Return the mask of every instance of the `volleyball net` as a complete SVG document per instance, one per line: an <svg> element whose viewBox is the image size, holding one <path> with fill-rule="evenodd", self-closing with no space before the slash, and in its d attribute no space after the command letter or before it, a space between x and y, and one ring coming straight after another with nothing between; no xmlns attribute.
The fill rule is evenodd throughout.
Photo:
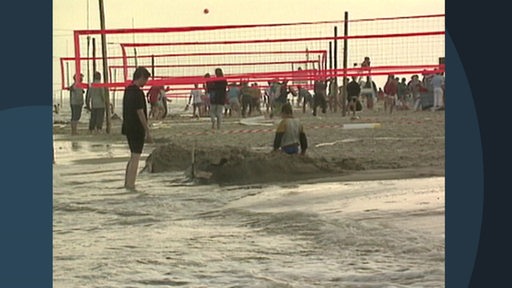
<svg viewBox="0 0 512 288"><path fill-rule="evenodd" d="M84 73L84 82L91 82L93 71L102 71L106 65L108 73L106 82L94 85L108 87L113 90L125 88L130 82L136 66L145 66L152 74L147 86L162 85L171 87L171 96L182 97L189 94L195 83L204 83L206 73L213 75L215 68L221 68L229 82L248 82L263 86L274 80L288 80L290 84L299 83L309 86L317 79L359 76L370 76L374 79L384 79L390 74L405 77L416 74L444 72L444 64L439 60L445 56L445 14L362 19L343 21L328 21L270 24L121 29L109 30L82 30L74 32L74 57L61 58L61 81L63 90L69 87L73 74ZM99 43L103 34L105 38L107 57L103 59ZM366 56L371 58L371 68L363 69L360 64ZM347 44L346 59L343 51L345 40ZM348 27L345 36L345 23ZM347 66L342 67L345 59Z"/></svg>

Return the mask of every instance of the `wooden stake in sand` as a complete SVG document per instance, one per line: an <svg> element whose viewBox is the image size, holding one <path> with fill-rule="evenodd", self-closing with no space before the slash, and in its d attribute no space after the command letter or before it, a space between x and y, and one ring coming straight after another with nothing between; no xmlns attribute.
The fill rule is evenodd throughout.
<svg viewBox="0 0 512 288"><path fill-rule="evenodd" d="M195 177L195 149L196 143L195 141L192 147L191 158L191 176L193 180Z"/></svg>

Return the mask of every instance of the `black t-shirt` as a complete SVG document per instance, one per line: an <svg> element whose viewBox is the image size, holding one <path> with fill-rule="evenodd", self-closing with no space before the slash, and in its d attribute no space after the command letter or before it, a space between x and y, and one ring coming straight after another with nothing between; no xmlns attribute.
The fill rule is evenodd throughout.
<svg viewBox="0 0 512 288"><path fill-rule="evenodd" d="M138 117L137 110L143 109L147 121L147 107L144 92L137 86L132 84L126 88L123 97L123 112L122 135L129 135L140 134L144 135L145 131L143 126Z"/></svg>
<svg viewBox="0 0 512 288"><path fill-rule="evenodd" d="M210 82L212 87L209 87L209 91L214 93L213 94L213 98L210 99L211 103L212 104L223 105L225 104L226 96L227 81L225 80L217 80Z"/></svg>
<svg viewBox="0 0 512 288"><path fill-rule="evenodd" d="M324 97L325 97L326 92L327 84L323 81L316 80L314 83L314 90L315 96Z"/></svg>
<svg viewBox="0 0 512 288"><path fill-rule="evenodd" d="M352 97L358 97L361 91L361 89L358 83L354 81L352 81L347 84L347 89L348 99L350 99Z"/></svg>
<svg viewBox="0 0 512 288"><path fill-rule="evenodd" d="M279 96L275 101L279 103L285 104L287 101L288 92L288 88L287 84L283 83L280 86L280 92Z"/></svg>

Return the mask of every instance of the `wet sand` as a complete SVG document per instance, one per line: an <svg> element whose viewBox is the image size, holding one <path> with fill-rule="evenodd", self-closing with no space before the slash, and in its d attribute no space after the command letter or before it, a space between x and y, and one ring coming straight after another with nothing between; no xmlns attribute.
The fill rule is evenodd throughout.
<svg viewBox="0 0 512 288"><path fill-rule="evenodd" d="M309 145L306 157L284 155L280 153L271 153L275 127L280 118L270 119L266 117L264 121L243 121L246 125L240 123L240 118L226 116L220 130L212 130L209 118L194 119L190 111L185 113L177 107L171 107L171 113L166 119L159 121L150 121L154 144L145 146L145 151L150 155L140 165L149 172L184 171L191 173L192 151L194 147L195 163L195 175L212 182L223 184L240 184L295 181L306 182L315 182L336 179L340 181L397 179L439 176L445 176L445 111L394 111L391 115L383 111L381 106L377 105L374 111L365 110L359 113L360 119L353 120L348 116L342 117L340 113L328 112L315 117L298 109L294 110L294 116L300 118L305 127ZM63 123L54 125L54 139L108 143L126 143L125 137L120 134L121 119L111 120L111 134L90 135L87 130L88 115L84 114L79 125L79 135L71 136L69 124ZM372 128L360 128L362 123L369 123Z"/></svg>

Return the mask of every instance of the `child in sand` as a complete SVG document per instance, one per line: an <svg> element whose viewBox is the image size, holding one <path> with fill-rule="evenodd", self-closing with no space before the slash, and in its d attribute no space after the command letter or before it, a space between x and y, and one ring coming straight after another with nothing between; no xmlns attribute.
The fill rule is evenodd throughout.
<svg viewBox="0 0 512 288"><path fill-rule="evenodd" d="M274 142L273 147L273 151L277 151L280 149L284 152L288 154L297 154L299 151L299 144L300 146L300 154L305 155L306 150L308 146L307 139L303 127L299 119L293 117L293 113L291 104L287 103L282 106L281 112L282 119L278 126L276 130Z"/></svg>

